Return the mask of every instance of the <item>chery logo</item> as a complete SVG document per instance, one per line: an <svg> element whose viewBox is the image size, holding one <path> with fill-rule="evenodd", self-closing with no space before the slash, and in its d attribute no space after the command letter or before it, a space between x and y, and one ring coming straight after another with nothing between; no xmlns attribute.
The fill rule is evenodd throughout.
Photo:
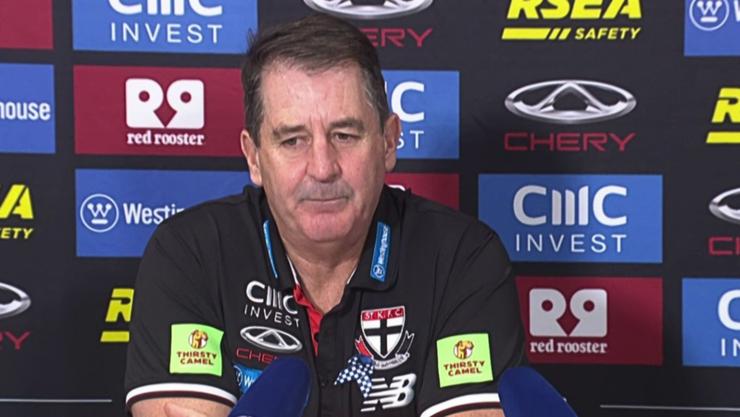
<svg viewBox="0 0 740 417"><path fill-rule="evenodd" d="M306 4L313 9L322 12L345 18L363 19L367 20L374 19L380 19L403 16L415 13L425 9L433 3L433 0L304 0Z"/></svg>

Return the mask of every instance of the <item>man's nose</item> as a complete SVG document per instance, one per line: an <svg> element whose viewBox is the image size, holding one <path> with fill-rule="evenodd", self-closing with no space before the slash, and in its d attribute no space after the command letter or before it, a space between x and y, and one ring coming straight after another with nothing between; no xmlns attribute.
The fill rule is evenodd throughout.
<svg viewBox="0 0 740 417"><path fill-rule="evenodd" d="M338 152L329 139L322 135L312 141L312 145L308 167L308 172L316 181L327 182L333 181L339 177L341 173L341 168L339 164L339 156Z"/></svg>

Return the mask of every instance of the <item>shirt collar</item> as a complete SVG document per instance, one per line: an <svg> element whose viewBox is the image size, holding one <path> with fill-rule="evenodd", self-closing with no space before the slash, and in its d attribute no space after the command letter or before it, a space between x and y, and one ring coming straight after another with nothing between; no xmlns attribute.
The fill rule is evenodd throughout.
<svg viewBox="0 0 740 417"><path fill-rule="evenodd" d="M400 253L400 240L401 236L400 217L400 209L395 198L391 195L393 191L385 185L380 196L360 258L359 262L353 275L347 284L351 288L358 288L374 291L384 291L392 287L398 277L398 264ZM291 289L295 286L294 275L276 225L271 213L264 190L260 190L260 218L262 230L262 240L270 277L275 280L280 290Z"/></svg>

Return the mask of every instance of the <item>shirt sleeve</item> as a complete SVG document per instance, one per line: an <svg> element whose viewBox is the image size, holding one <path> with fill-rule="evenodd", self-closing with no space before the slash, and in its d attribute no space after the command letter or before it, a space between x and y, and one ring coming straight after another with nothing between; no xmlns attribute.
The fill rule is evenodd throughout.
<svg viewBox="0 0 740 417"><path fill-rule="evenodd" d="M526 360L524 356L524 336L521 322L518 298L511 266L505 250L496 234L486 227L477 227L465 234L452 262L449 278L440 302L429 353L427 357L417 406L421 417L445 416L453 413L476 409L501 408L497 388L499 379L505 369L523 364Z"/></svg>
<svg viewBox="0 0 740 417"><path fill-rule="evenodd" d="M235 373L226 353L222 319L216 279L207 275L194 244L189 245L181 235L170 229L168 223L162 223L148 244L140 264L135 289L125 377L126 406L129 410L134 402L144 399L162 397L196 397L220 402L230 406L235 405L238 392Z"/></svg>

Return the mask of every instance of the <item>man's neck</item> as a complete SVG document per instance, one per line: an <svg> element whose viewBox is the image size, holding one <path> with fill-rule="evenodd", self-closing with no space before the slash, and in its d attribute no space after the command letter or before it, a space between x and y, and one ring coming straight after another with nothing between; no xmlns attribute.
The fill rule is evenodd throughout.
<svg viewBox="0 0 740 417"><path fill-rule="evenodd" d="M347 282L358 265L365 239L364 237L348 243L325 245L311 245L307 247L294 246L285 238L283 242L287 253L302 281L302 288L307 297L318 310L325 314L340 302Z"/></svg>

